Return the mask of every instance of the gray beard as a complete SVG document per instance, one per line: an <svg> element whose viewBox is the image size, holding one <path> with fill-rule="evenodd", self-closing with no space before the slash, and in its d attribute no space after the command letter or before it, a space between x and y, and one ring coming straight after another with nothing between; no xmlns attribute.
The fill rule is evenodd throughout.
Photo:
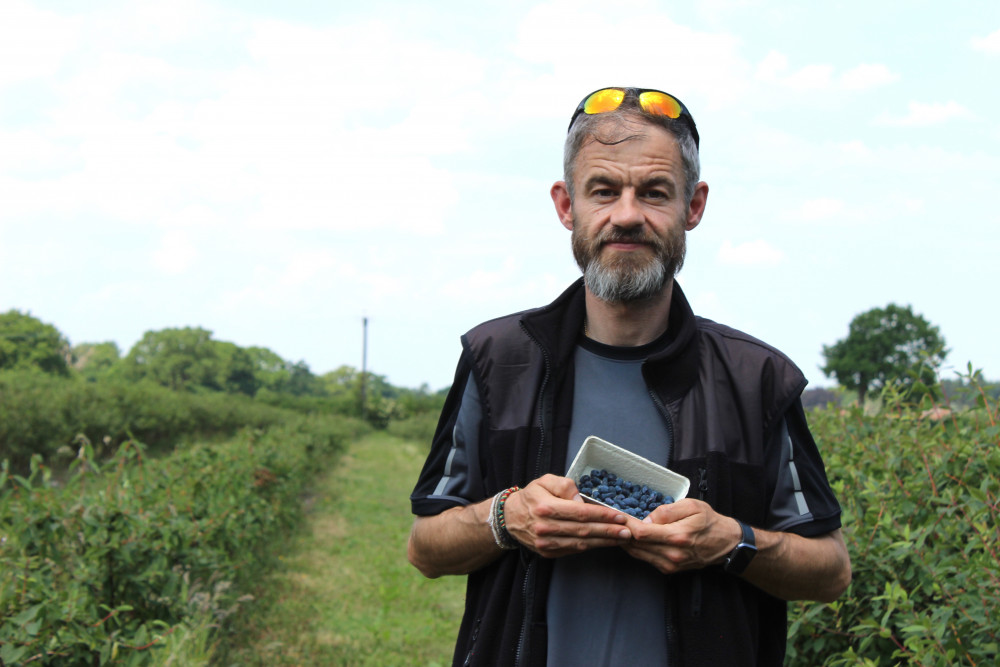
<svg viewBox="0 0 1000 667"><path fill-rule="evenodd" d="M662 258L657 256L643 266L636 268L617 266L606 266L597 258L590 261L584 270L584 278L586 286L598 299L610 303L620 304L644 300L659 294L672 274L668 274Z"/></svg>
<svg viewBox="0 0 1000 667"><path fill-rule="evenodd" d="M574 225L572 243L574 256L583 273L586 286L597 298L608 303L623 304L647 299L658 295L682 267L686 252L685 233L681 231L666 239L645 236L639 233L616 229L605 232L596 240L583 237ZM602 260L600 250L603 242L614 240L646 242L654 250L653 257L639 261L635 258L624 256Z"/></svg>

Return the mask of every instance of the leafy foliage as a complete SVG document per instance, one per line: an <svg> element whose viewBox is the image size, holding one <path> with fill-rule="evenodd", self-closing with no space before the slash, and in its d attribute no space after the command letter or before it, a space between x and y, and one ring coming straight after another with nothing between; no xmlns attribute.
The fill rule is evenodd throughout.
<svg viewBox="0 0 1000 667"><path fill-rule="evenodd" d="M117 344L113 342L105 342L101 343L84 343L71 347L71 364L73 369L77 371L87 380L94 381L111 376L117 370L120 365L121 354Z"/></svg>
<svg viewBox="0 0 1000 667"><path fill-rule="evenodd" d="M10 459L12 470L24 474L32 455L39 454L50 466L58 463L57 453L67 450L79 434L84 434L100 450L134 437L160 452L185 441L231 436L243 426L265 427L288 418L283 411L242 396L218 393L199 396L170 390L151 382L130 382L120 378L86 382L79 379L54 377L28 371L0 372L0 458Z"/></svg>
<svg viewBox="0 0 1000 667"><path fill-rule="evenodd" d="M32 316L15 310L0 314L0 369L33 369L52 374L63 375L69 374L66 358L69 350L68 342L54 326L47 324Z"/></svg>
<svg viewBox="0 0 1000 667"><path fill-rule="evenodd" d="M826 362L823 371L828 377L835 377L841 385L858 393L859 404L863 404L867 391L884 387L895 381L908 388L926 390L936 381L935 372L946 355L945 342L937 327L913 312L910 306L902 307L890 303L886 308L875 308L858 315L850 323L848 336L831 346L823 346L823 352Z"/></svg>
<svg viewBox="0 0 1000 667"><path fill-rule="evenodd" d="M89 440L80 438L74 476L62 487L53 483L51 471L35 456L28 477L10 475L6 464L0 474L0 599L0 663L52 665L146 664L173 631L198 616L219 624L245 600L239 593L260 571L268 545L300 516L302 487L322 463L363 430L361 424L340 419L298 417L264 431L250 429L230 442L213 446L197 445L162 459L148 459L143 446L133 440L123 444L113 458L101 465Z"/></svg>
<svg viewBox="0 0 1000 667"><path fill-rule="evenodd" d="M811 411L813 432L824 444L828 474L844 509L843 521L854 572L852 585L841 599L828 605L799 603L791 615L789 652L792 665L994 665L1000 657L1000 630L994 616L1000 605L1000 405L981 393L980 407L963 412L951 412L943 421L920 417L929 412L903 402L900 392L889 387L881 396L889 411L879 416L866 416L861 409ZM970 378L974 387L980 378L970 370Z"/></svg>
<svg viewBox="0 0 1000 667"><path fill-rule="evenodd" d="M133 347L124 360L127 376L134 380L148 379L176 391L185 390L189 391L201 388L219 390L223 388L223 362L218 343L212 340L210 331L200 328L187 327L148 331Z"/></svg>

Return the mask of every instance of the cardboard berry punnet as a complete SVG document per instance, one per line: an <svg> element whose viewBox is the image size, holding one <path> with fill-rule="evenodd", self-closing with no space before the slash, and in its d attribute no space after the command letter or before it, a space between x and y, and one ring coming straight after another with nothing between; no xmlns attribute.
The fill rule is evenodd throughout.
<svg viewBox="0 0 1000 667"><path fill-rule="evenodd" d="M592 435L587 437L565 475L579 484L580 478L594 469L605 470L633 483L646 486L667 496L672 496L675 501L686 497L691 483L688 478L614 444ZM583 494L584 501L611 507L605 503Z"/></svg>

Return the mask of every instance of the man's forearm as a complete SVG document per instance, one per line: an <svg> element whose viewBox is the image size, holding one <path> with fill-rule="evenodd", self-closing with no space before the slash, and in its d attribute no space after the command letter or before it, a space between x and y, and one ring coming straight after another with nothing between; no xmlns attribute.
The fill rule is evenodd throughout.
<svg viewBox="0 0 1000 667"><path fill-rule="evenodd" d="M452 508L433 516L418 517L414 522L408 542L408 557L411 563L426 576L432 578L450 574L468 574L490 563L498 557L502 552L495 542L487 520L492 500L487 500L476 504Z"/></svg>
<svg viewBox="0 0 1000 667"><path fill-rule="evenodd" d="M842 594L851 581L851 570L850 559L840 530L814 538L807 538L793 534L773 532L755 529L758 553L742 575L746 580L774 596L787 600L805 599L826 602L833 601Z"/></svg>

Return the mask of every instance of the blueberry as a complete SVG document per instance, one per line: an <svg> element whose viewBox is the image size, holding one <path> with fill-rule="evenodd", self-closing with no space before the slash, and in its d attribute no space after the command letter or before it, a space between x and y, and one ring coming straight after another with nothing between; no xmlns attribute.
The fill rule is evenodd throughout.
<svg viewBox="0 0 1000 667"><path fill-rule="evenodd" d="M674 498L650 489L647 485L643 485L623 479L605 469L592 469L589 475L582 475L578 481L580 492L640 519L644 518L658 506L674 502Z"/></svg>

